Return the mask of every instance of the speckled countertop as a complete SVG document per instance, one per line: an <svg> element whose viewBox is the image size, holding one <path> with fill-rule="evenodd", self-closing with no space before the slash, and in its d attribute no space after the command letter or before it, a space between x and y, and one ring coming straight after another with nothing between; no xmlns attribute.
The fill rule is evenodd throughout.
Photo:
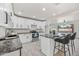
<svg viewBox="0 0 79 59"><path fill-rule="evenodd" d="M48 34L44 34L46 35L39 35L47 38L49 38L53 39L54 37Z"/></svg>
<svg viewBox="0 0 79 59"><path fill-rule="evenodd" d="M54 38L59 38L61 36L55 35L46 34L44 35L39 35L47 38L56 39Z"/></svg>
<svg viewBox="0 0 79 59"><path fill-rule="evenodd" d="M18 37L14 37L10 38L12 37L8 37L5 39L0 41L0 55L14 51L19 49L22 48L22 44L19 38Z"/></svg>

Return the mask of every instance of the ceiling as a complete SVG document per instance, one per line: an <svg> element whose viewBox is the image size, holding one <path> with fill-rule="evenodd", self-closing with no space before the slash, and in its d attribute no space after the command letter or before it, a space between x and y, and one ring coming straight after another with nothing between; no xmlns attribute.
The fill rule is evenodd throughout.
<svg viewBox="0 0 79 59"><path fill-rule="evenodd" d="M79 4L77 3L15 3L13 4L14 8L14 12L19 15L27 17L36 18L37 19L44 20L49 18L53 18L55 16L59 16L66 15L75 11L78 11L79 9Z"/></svg>

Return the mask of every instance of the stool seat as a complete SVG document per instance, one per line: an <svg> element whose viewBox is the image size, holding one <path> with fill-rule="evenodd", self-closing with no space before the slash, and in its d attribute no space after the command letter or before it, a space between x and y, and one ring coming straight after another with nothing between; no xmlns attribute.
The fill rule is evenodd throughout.
<svg viewBox="0 0 79 59"><path fill-rule="evenodd" d="M56 42L58 42L59 44L57 49L60 50L62 50L60 48L60 42L63 46L64 50L64 56L66 56L65 45L67 45L69 53L70 56L70 51L69 47L68 43L69 45L70 37L72 35L69 34L67 35L62 37L58 37L54 38L55 43L54 48L53 52L54 50L53 54L55 52L56 46Z"/></svg>
<svg viewBox="0 0 79 59"><path fill-rule="evenodd" d="M75 42L74 41L76 36L76 32L72 34L71 33L71 38L70 39L71 43L72 53L72 55L75 50ZM74 50L74 51L73 52L73 50Z"/></svg>
<svg viewBox="0 0 79 59"><path fill-rule="evenodd" d="M76 36L76 32L71 35L71 39L69 40L74 40Z"/></svg>
<svg viewBox="0 0 79 59"><path fill-rule="evenodd" d="M56 38L55 41L60 43L65 44L69 43L69 41L64 39L58 38Z"/></svg>
<svg viewBox="0 0 79 59"><path fill-rule="evenodd" d="M68 44L69 43L70 35L69 33L67 36L57 38L53 39L57 42L64 44Z"/></svg>

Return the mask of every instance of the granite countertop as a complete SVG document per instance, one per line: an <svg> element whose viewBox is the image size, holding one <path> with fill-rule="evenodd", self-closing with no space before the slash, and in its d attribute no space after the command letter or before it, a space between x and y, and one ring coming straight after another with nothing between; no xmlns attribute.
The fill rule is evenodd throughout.
<svg viewBox="0 0 79 59"><path fill-rule="evenodd" d="M63 36L54 35L46 34L44 35L39 35L47 38L55 39L56 38L61 38Z"/></svg>
<svg viewBox="0 0 79 59"><path fill-rule="evenodd" d="M7 37L7 39L1 40L0 43L0 55L14 51L18 50L18 49L22 48L22 44L19 38L20 37Z"/></svg>
<svg viewBox="0 0 79 59"><path fill-rule="evenodd" d="M29 32L19 32L21 33L16 33L19 34L32 34Z"/></svg>
<svg viewBox="0 0 79 59"><path fill-rule="evenodd" d="M54 37L48 34L44 34L46 35L39 35L47 38L49 38L53 39Z"/></svg>

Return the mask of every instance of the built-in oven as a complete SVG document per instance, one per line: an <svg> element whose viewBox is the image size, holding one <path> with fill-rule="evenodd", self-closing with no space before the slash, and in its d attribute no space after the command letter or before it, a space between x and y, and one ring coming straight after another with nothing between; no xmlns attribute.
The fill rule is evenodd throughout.
<svg viewBox="0 0 79 59"><path fill-rule="evenodd" d="M32 41L36 41L39 40L39 33L35 30L33 30L31 31L32 35Z"/></svg>

